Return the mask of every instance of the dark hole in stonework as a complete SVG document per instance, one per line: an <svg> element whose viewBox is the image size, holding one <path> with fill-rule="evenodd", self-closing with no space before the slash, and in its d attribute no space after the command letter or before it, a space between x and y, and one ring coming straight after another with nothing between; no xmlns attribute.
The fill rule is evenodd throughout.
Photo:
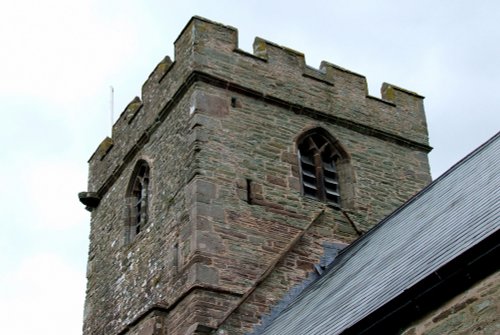
<svg viewBox="0 0 500 335"><path fill-rule="evenodd" d="M252 197L253 197L251 188L252 186L252 180L250 179L246 179L247 197L247 202L248 204L252 204Z"/></svg>
<svg viewBox="0 0 500 335"><path fill-rule="evenodd" d="M237 99L236 97L232 97L231 100L231 106L234 107L232 108L237 107Z"/></svg>
<svg viewBox="0 0 500 335"><path fill-rule="evenodd" d="M173 250L173 265L174 267L178 267L179 253L179 247L178 243L175 243Z"/></svg>

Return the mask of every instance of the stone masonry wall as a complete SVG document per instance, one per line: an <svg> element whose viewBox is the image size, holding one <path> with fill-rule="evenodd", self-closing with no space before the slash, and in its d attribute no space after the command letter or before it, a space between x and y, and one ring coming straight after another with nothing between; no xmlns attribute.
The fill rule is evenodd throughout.
<svg viewBox="0 0 500 335"><path fill-rule="evenodd" d="M396 208L430 181L427 153L429 149L421 96L390 85L383 85L382 99L367 96L365 78L324 61L318 70L307 67L302 54L257 38L252 55L237 49L236 29L193 17L175 43L175 62L166 57L155 69L143 86L142 97L132 100L113 127L113 136L103 141L89 161L89 192L96 192L102 201L92 212L84 325L84 334L200 334L219 329L238 335L251 331L292 288L304 282L325 255L325 245L347 245ZM337 209L301 195L296 139L305 131L319 127L328 131L349 155L343 174L345 187L340 194L350 200ZM148 223L130 243L126 237L126 194L136 162L142 158L150 165Z"/></svg>
<svg viewBox="0 0 500 335"><path fill-rule="evenodd" d="M193 162L194 149L188 142L189 124L187 120L188 101L181 101L178 106L152 136L148 145L141 149L134 161L140 158L145 159L150 165L149 221L143 231L130 244L126 244L125 195L134 164L129 164L103 198L98 208L92 212L88 269L88 282L85 319L85 334L115 334L139 314L157 302L165 302L177 292L187 280L185 276L179 275L179 250L183 247L178 238L180 231L179 226L188 221L190 205L187 201L183 187L193 168L188 162Z"/></svg>
<svg viewBox="0 0 500 335"><path fill-rule="evenodd" d="M467 335L471 334L480 335L495 335L500 333L500 272L497 272L478 283L465 292L456 297L438 309L430 313L417 322L402 333L404 335L437 335L446 334Z"/></svg>
<svg viewBox="0 0 500 335"><path fill-rule="evenodd" d="M197 179L197 184L211 190L199 208L208 214L190 218L196 222L202 222L198 228L200 251L211 263L206 265L217 273L218 283L226 287L237 287L237 292L248 292L267 268L284 250L288 250L290 241L304 230L321 210L325 211L324 217L307 229L302 238L292 247L270 275L241 305L227 320L224 328L231 334L244 334L260 322L260 317L270 312L271 308L292 287L301 283L314 269L324 252L324 243L333 242L348 244L359 236L349 219L360 229L367 229L392 211L426 183L418 177L426 174L425 156L415 150L364 135L328 122L324 122L277 107L256 99L203 84L195 95L193 102L200 119L204 119L207 125L198 128L205 142L198 156L202 178ZM301 195L298 171L295 139L306 130L319 126L333 134L351 156L351 163L355 172L356 195L353 207L344 213ZM221 209L225 215L215 218L209 213ZM248 195L248 181L253 195Z"/></svg>

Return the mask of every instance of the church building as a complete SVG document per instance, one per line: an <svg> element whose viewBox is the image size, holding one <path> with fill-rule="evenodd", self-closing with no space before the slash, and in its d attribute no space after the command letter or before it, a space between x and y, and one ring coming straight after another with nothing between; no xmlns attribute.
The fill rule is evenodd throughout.
<svg viewBox="0 0 500 335"><path fill-rule="evenodd" d="M238 48L238 30L200 17L192 17L175 42L175 55L162 60L143 84L141 96L133 99L113 126L112 136L103 140L89 160L88 190L79 194L80 201L92 212L83 335L322 334L422 334L441 325L462 312L477 310L469 322L479 334L495 334L491 327L500 327L498 289L499 170L500 142L498 135L432 184L428 159L430 148L422 95L387 83L382 85L380 98L368 94L366 77L325 61L317 69L306 65L304 54L256 37L251 54Z"/></svg>

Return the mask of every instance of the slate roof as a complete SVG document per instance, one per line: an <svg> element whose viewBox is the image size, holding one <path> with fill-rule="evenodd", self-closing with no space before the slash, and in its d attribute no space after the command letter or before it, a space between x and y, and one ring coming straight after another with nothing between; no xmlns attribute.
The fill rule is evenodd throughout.
<svg viewBox="0 0 500 335"><path fill-rule="evenodd" d="M265 335L278 334L339 334L421 281L427 276L499 230L500 168L500 132L462 160L362 237L343 251L322 277L313 283L259 334Z"/></svg>

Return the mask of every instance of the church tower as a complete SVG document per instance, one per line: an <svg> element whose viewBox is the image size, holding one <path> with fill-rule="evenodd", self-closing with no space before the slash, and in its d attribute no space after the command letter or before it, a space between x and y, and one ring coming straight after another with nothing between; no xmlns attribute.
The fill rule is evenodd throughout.
<svg viewBox="0 0 500 335"><path fill-rule="evenodd" d="M88 281L84 317L84 335L133 335L238 334L250 333L290 297L296 294L331 262L340 249L356 239L428 183L430 178L427 154L430 150L422 96L386 83L382 86L382 98L368 95L365 77L323 61L319 70L306 66L303 54L259 38L255 38L253 54L238 49L236 29L194 16L175 42L175 60L165 59L157 65L142 87L142 96L131 101L114 125L111 138L104 139L89 161L88 190L79 194L80 199L92 213L87 275Z"/></svg>

